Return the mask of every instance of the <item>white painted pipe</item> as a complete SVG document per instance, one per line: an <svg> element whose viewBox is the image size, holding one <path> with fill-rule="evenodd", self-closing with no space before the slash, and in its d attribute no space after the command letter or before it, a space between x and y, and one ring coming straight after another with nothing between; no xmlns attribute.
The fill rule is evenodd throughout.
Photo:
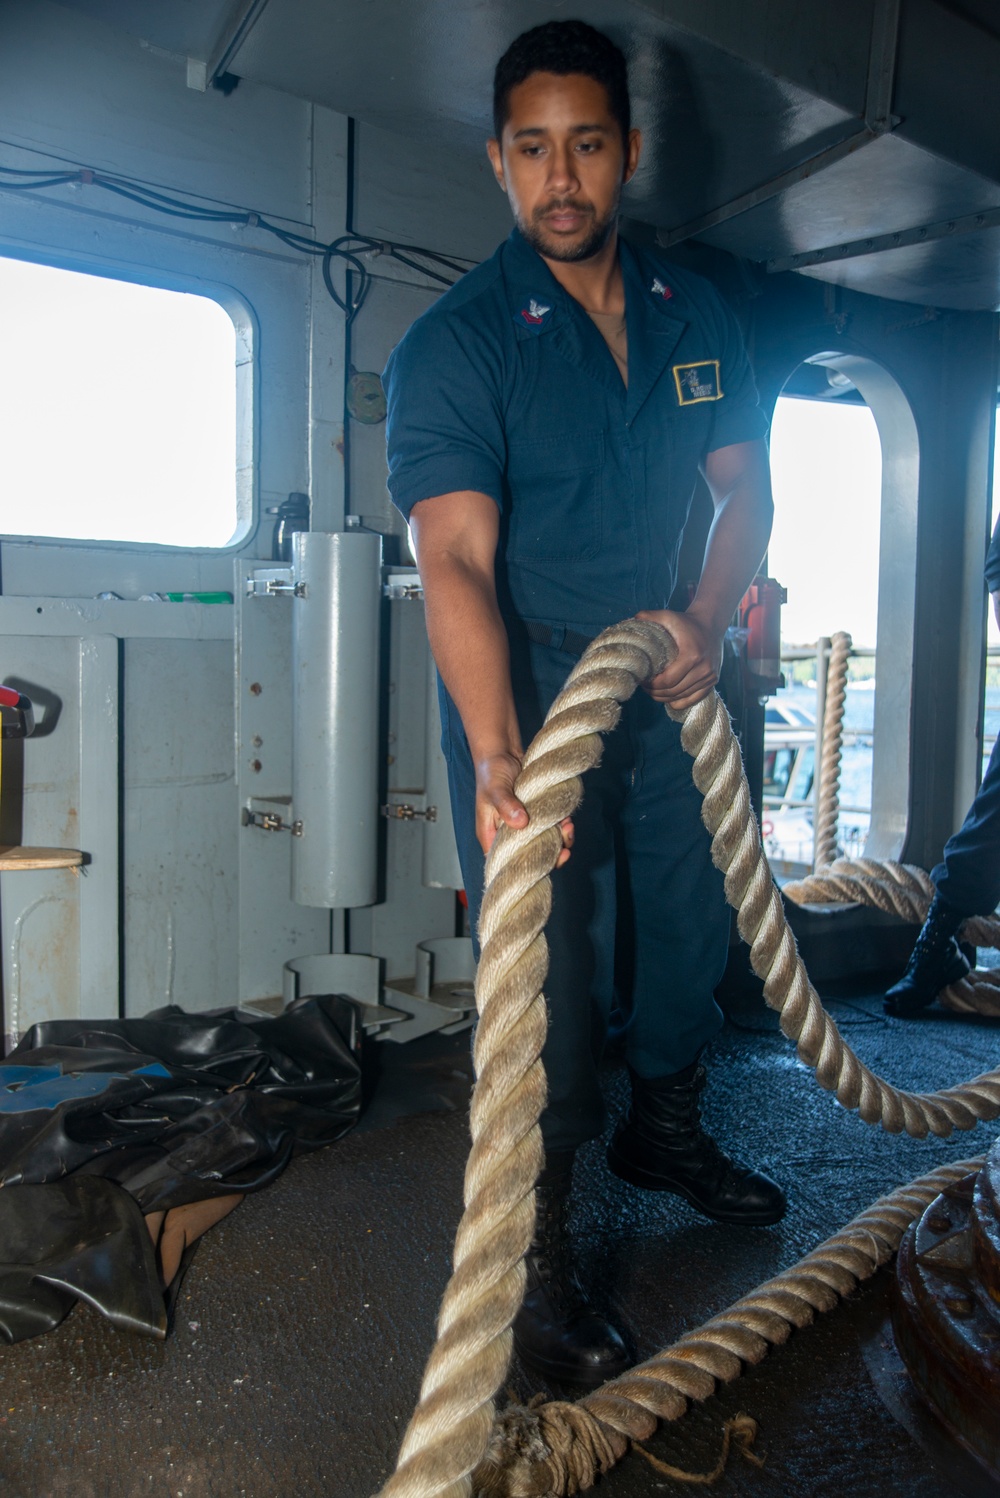
<svg viewBox="0 0 1000 1498"><path fill-rule="evenodd" d="M371 532L307 532L293 535L293 562L296 593L293 603L293 807L303 829L292 845L292 898L298 903L313 907L348 908L374 904L377 898L379 727L379 646L381 603L381 536Z"/></svg>

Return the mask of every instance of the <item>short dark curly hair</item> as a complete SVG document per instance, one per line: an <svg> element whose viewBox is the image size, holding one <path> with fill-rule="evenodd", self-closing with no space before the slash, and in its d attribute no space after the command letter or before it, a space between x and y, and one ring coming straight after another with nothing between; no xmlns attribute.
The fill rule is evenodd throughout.
<svg viewBox="0 0 1000 1498"><path fill-rule="evenodd" d="M549 21L527 31L515 39L497 63L494 76L493 114L495 136L499 140L510 113L511 90L535 72L547 72L559 75L579 74L594 79L606 89L611 111L621 129L623 141L627 140L631 126L631 115L626 60L618 46L602 32L579 20Z"/></svg>

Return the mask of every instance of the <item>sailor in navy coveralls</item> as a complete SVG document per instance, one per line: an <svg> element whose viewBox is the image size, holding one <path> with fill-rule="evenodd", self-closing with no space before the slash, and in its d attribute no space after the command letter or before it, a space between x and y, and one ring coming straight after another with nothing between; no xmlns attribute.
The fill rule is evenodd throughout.
<svg viewBox="0 0 1000 1498"><path fill-rule="evenodd" d="M936 892L902 978L884 995L885 1012L903 1018L913 1017L931 1004L941 990L967 976L971 966L956 937L968 917L992 915L1000 902L1000 737L995 742L983 780L962 825L946 843L941 862L930 871ZM1000 621L1000 525L999 521L986 554L985 579L998 625Z"/></svg>
<svg viewBox="0 0 1000 1498"><path fill-rule="evenodd" d="M766 548L771 512L763 420L736 319L707 281L618 240L617 196L638 162L639 135L630 128L624 58L606 37L579 22L554 22L519 37L497 67L491 161L516 215L510 239L413 324L386 367L390 492L411 526L425 590L429 635L440 675L443 731L455 825L474 930L482 893L484 855L500 822L523 827L528 817L512 792L522 753L585 645L606 626L642 611L668 626L680 645L677 660L627 704L598 768L585 775L583 804L564 832L563 864L554 875L547 996L551 1025L543 1055L550 1095L541 1123L546 1153L526 1300L514 1328L520 1356L549 1376L598 1383L628 1363L620 1336L587 1301L571 1264L564 1219L574 1150L605 1125L598 1070L613 1001L616 929L630 929L635 969L630 993L618 994L634 1100L611 1145L611 1169L636 1185L677 1192L717 1221L775 1222L785 1209L779 1186L725 1156L699 1124L700 1055L723 1021L712 994L726 962L729 919L687 757L663 704L684 708L707 694L717 678L724 632ZM681 539L700 467L711 489L717 512L696 597L685 614L668 613Z"/></svg>

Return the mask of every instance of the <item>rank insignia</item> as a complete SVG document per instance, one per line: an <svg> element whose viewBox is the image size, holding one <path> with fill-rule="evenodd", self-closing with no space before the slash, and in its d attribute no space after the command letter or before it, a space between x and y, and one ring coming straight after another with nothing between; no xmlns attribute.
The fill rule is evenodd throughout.
<svg viewBox="0 0 1000 1498"><path fill-rule="evenodd" d="M694 363L675 365L673 369L679 404L684 405L722 399L724 393L720 384L720 366L718 360L706 360Z"/></svg>
<svg viewBox="0 0 1000 1498"><path fill-rule="evenodd" d="M531 298L526 306L519 311L514 320L518 323L534 331L542 329L552 311L552 305Z"/></svg>

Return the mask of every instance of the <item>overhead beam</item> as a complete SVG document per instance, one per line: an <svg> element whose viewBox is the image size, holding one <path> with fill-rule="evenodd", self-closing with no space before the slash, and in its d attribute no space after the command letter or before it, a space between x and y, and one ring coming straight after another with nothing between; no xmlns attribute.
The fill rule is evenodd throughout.
<svg viewBox="0 0 1000 1498"><path fill-rule="evenodd" d="M865 101L864 119L867 128L877 134L885 133L892 128L892 106L898 50L900 8L901 0L876 0L873 12Z"/></svg>
<svg viewBox="0 0 1000 1498"><path fill-rule="evenodd" d="M874 140L892 131L899 122L892 114L892 102L898 47L900 0L874 0L863 118L860 127L852 126L844 137L807 157L804 161L769 179L736 198L673 229L657 232L657 244L667 248L752 209L836 164Z"/></svg>
<svg viewBox="0 0 1000 1498"><path fill-rule="evenodd" d="M769 179L738 197L671 230L659 230L656 237L659 245L667 248L754 208L844 159L875 139L879 133L865 126L859 130L854 127L849 134L797 165Z"/></svg>
<svg viewBox="0 0 1000 1498"><path fill-rule="evenodd" d="M264 11L269 0L235 0L206 58L187 58L187 87L204 92L217 77L224 73Z"/></svg>
<svg viewBox="0 0 1000 1498"><path fill-rule="evenodd" d="M766 262L767 272L772 273L803 269L920 244L928 243L962 234L1000 227L1000 207L948 220L842 243L788 256L774 258Z"/></svg>

